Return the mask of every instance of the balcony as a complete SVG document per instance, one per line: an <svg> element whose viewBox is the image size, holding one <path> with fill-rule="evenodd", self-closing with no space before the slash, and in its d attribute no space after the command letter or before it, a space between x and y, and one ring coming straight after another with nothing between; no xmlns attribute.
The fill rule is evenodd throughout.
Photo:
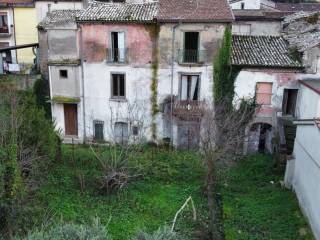
<svg viewBox="0 0 320 240"><path fill-rule="evenodd" d="M128 49L126 48L109 48L111 49L107 49L107 62L110 63L121 64L125 64L129 62L128 53Z"/></svg>
<svg viewBox="0 0 320 240"><path fill-rule="evenodd" d="M177 117L182 120L190 121L197 120L201 118L204 112L206 106L204 101L184 100L178 100L173 103L173 115Z"/></svg>
<svg viewBox="0 0 320 240"><path fill-rule="evenodd" d="M0 28L0 37L9 37L11 34L8 27L7 26L3 26L1 27Z"/></svg>
<svg viewBox="0 0 320 240"><path fill-rule="evenodd" d="M181 48L178 52L178 60L179 64L202 64L205 62L206 62L207 55L207 51L205 50L181 50Z"/></svg>

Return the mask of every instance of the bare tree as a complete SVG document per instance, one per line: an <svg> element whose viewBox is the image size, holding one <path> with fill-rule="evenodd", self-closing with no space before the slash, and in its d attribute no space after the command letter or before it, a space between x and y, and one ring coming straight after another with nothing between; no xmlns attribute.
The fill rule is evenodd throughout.
<svg viewBox="0 0 320 240"><path fill-rule="evenodd" d="M227 101L220 101L216 103L214 107L210 106L206 106L202 120L201 143L201 151L207 170L206 183L206 187L208 199L209 217L209 228L211 239L219 239L220 235L218 229L215 209L217 209L215 197L219 179L218 178L218 170L223 166L229 165L233 161L242 154L242 147L245 137L245 128L251 119L256 110L253 100L246 101L242 99L238 109L233 109Z"/></svg>

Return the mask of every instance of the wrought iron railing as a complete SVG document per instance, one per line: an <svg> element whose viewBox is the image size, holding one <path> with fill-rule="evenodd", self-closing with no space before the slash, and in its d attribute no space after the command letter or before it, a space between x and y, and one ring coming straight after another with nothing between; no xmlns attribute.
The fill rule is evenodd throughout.
<svg viewBox="0 0 320 240"><path fill-rule="evenodd" d="M185 100L176 100L173 104L173 115L188 120L188 118L201 117L203 114L205 110L206 104L205 106L205 101Z"/></svg>
<svg viewBox="0 0 320 240"><path fill-rule="evenodd" d="M205 50L190 50L180 49L178 52L178 62L181 63L203 63L206 61L207 55L207 51Z"/></svg>
<svg viewBox="0 0 320 240"><path fill-rule="evenodd" d="M128 49L126 48L109 48L111 49L107 49L107 62L112 63L128 63Z"/></svg>
<svg viewBox="0 0 320 240"><path fill-rule="evenodd" d="M2 26L4 27L0 27L0 34L9 34L9 30L8 26Z"/></svg>

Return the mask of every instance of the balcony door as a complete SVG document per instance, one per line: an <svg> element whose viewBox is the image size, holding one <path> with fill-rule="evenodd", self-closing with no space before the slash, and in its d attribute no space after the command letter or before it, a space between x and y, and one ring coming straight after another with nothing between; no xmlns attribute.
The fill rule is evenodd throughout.
<svg viewBox="0 0 320 240"><path fill-rule="evenodd" d="M186 63L194 63L198 62L198 58L199 42L199 32L185 32L184 37L184 55L183 55L185 64Z"/></svg>
<svg viewBox="0 0 320 240"><path fill-rule="evenodd" d="M125 39L124 32L113 32L111 33L112 51L112 60L115 62L124 62L125 60Z"/></svg>
<svg viewBox="0 0 320 240"><path fill-rule="evenodd" d="M180 100L183 101L198 101L199 99L200 79L199 75L183 75L181 76L180 91Z"/></svg>

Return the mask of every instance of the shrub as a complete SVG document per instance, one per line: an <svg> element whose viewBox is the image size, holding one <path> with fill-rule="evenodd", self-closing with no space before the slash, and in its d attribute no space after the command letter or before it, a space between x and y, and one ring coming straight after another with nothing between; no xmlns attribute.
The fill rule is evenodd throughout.
<svg viewBox="0 0 320 240"><path fill-rule="evenodd" d="M95 220L94 224L90 225L63 224L52 228L47 231L41 230L31 233L26 237L20 240L111 240L110 236L102 225L101 225L99 220Z"/></svg>
<svg viewBox="0 0 320 240"><path fill-rule="evenodd" d="M175 232L171 231L172 230L168 227L161 227L163 228L159 228L158 230L151 234L149 234L143 231L139 232L135 238L133 239L136 240L177 240L182 239L180 240L184 239Z"/></svg>

